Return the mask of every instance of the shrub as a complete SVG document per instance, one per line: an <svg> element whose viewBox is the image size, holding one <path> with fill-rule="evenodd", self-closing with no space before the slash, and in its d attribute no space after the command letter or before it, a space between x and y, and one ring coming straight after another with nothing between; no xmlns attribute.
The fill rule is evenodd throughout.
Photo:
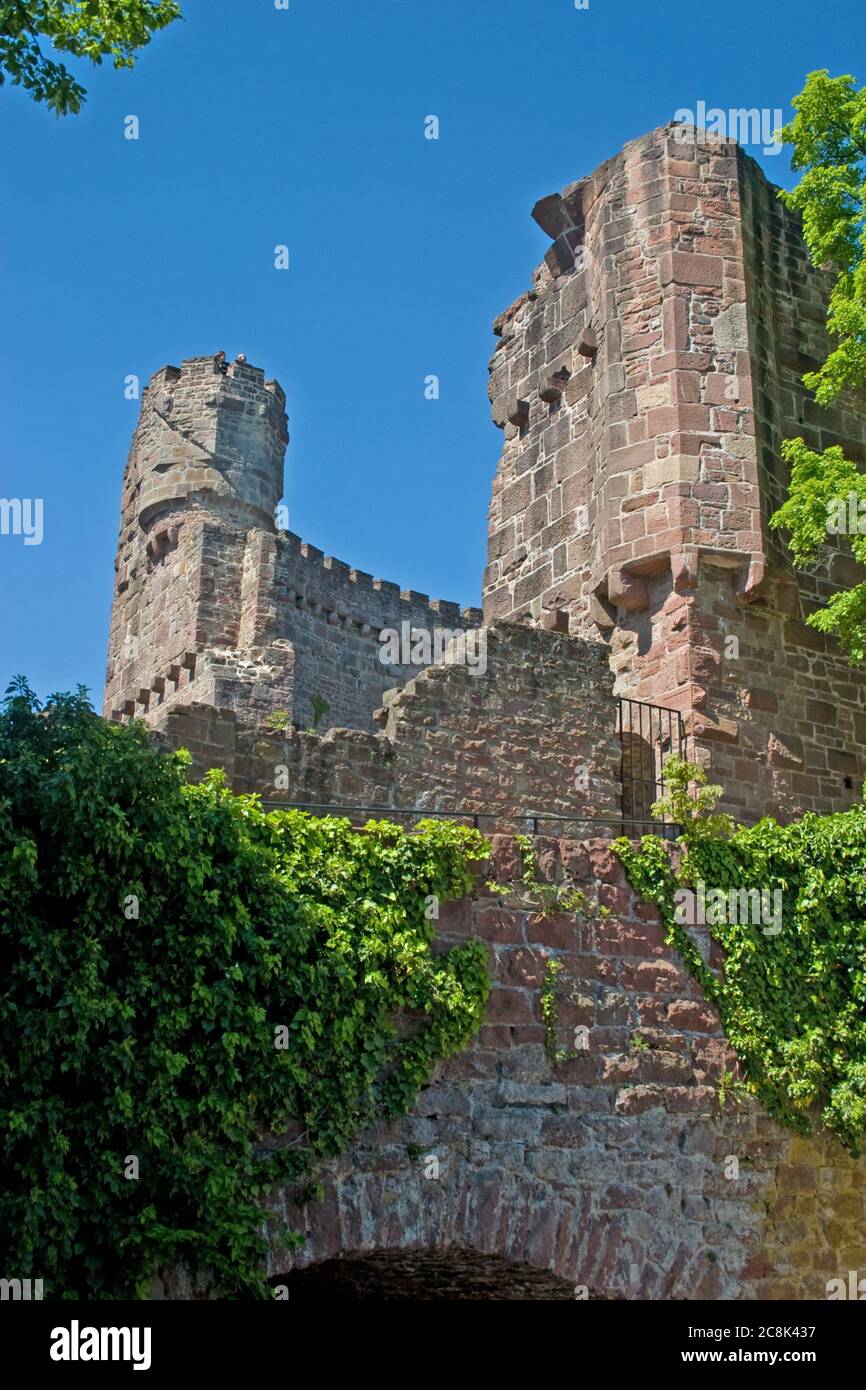
<svg viewBox="0 0 866 1390"><path fill-rule="evenodd" d="M706 774L694 765L671 759L664 769L672 794L652 812L668 811L684 826L680 867L674 868L669 845L656 836L643 836L639 845L622 838L614 844L636 890L660 907L668 938L719 1010L724 1030L742 1065L748 1086L778 1120L801 1132L812 1128L808 1111L818 1110L825 1125L855 1154L860 1152L866 1120L866 804L832 815L809 814L786 827L767 817L751 828L735 828L711 809L721 789L706 787ZM706 921L710 934L723 947L725 962L721 978L707 966L689 932L680 890L700 885L727 893L771 894L781 909L778 922ZM698 785L690 813L688 784Z"/></svg>
<svg viewBox="0 0 866 1390"><path fill-rule="evenodd" d="M347 821L288 811L266 814L254 797L234 796L215 773L199 786L184 785L186 755L160 753L143 726L108 725L94 714L84 694L53 696L44 711L20 679L10 689L0 717L0 1222L7 1275L43 1277L47 1298L141 1297L158 1268L179 1264L205 1270L226 1297L266 1297L262 1197L273 1182L307 1185L317 1159L339 1153L363 1126L408 1109L437 1059L458 1051L481 1022L489 986L485 948L474 941L434 957L424 897L459 897L470 888L470 862L488 855L479 833L450 823L422 823L415 834L382 822L355 831ZM401 1010L417 1011L418 1025L399 1036L394 1021ZM293 1142L267 1141L293 1130Z"/></svg>

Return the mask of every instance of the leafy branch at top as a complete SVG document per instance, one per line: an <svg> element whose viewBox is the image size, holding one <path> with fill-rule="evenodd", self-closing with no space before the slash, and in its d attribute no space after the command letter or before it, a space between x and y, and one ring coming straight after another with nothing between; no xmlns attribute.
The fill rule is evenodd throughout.
<svg viewBox="0 0 866 1390"><path fill-rule="evenodd" d="M153 34L182 16L178 0L4 0L0 0L0 86L7 81L24 87L36 101L45 102L58 116L79 112L87 94L64 63L44 55L40 40L46 41L57 52L88 60L97 67L108 56L116 69L133 67L138 50L148 44Z"/></svg>
<svg viewBox="0 0 866 1390"><path fill-rule="evenodd" d="M734 830L734 821L730 814L715 812L714 808L723 791L723 787L708 784L706 771L700 765L686 761L678 755L671 755L664 763L664 779L668 790L666 795L654 803L651 809L652 816L659 820L668 820L682 827L681 839L687 844L718 838L728 839Z"/></svg>

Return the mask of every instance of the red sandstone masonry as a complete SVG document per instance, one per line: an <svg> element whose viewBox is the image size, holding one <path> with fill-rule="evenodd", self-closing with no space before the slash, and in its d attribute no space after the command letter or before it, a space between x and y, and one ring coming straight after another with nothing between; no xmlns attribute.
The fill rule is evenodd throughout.
<svg viewBox="0 0 866 1390"><path fill-rule="evenodd" d="M766 525L785 493L780 440L801 433L814 448L841 442L853 458L866 460L866 414L849 398L835 411L820 411L809 398L799 377L826 353L826 278L810 269L796 218L782 206L758 168L737 146L700 132L664 128L632 143L588 178L538 203L534 216L555 241L529 292L495 322L501 342L490 364L493 418L505 431L503 454L494 484L484 602L486 616L533 623L558 613L574 631L609 643L616 692L684 711L696 755L726 787L728 806L747 818L839 809L854 801L866 769L860 730L866 711L866 686L831 643L804 625L817 600L854 575L839 555L807 574L795 574L780 541ZM808 713L830 690L837 717L835 728ZM590 332L596 350L580 350Z"/></svg>
<svg viewBox="0 0 866 1390"><path fill-rule="evenodd" d="M236 791L255 791L266 799L319 805L411 808L484 815L484 825L527 815L605 817L612 828L618 824L621 802L620 751L605 652L600 646L555 633L506 625L485 630L487 672L475 675L464 665L431 666L394 695L378 713L382 728L378 735L343 729L331 730L326 737L252 729L227 711L212 715L207 705L170 706L155 723L170 746L186 746L193 756L196 777L212 766L224 768Z"/></svg>
<svg viewBox="0 0 866 1390"><path fill-rule="evenodd" d="M491 813L500 828L527 812L616 816L622 804L611 689L684 711L694 747L743 817L833 810L853 801L866 768L866 685L804 617L847 573L837 555L808 575L795 574L766 521L783 495L779 440L800 432L815 448L838 442L866 462L866 421L851 401L820 413L798 378L823 355L825 284L807 268L799 231L753 163L733 146L702 135L681 145L669 128L654 132L534 210L553 243L528 292L497 319L490 397L505 440L491 500L485 616L493 646L488 676L476 679L463 667L381 667L377 640L382 627L476 627L481 615L373 579L274 526L286 437L283 393L259 369L200 358L158 372L148 387L126 474L106 691L107 715L146 718L171 746L189 746L197 772L224 766L234 788L285 800ZM364 1138L325 1174L326 1201L299 1213L284 1195L273 1204L270 1272L287 1270L286 1228L307 1231L297 1265L374 1249L490 1252L547 1274L566 1297L577 1283L596 1297L823 1298L827 1281L865 1263L863 1169L823 1136L804 1140L776 1127L758 1108L720 1113L714 1086L730 1059L714 1013L664 941L654 912L636 899L605 843L540 839L536 850L545 877L569 873L598 893L613 916L588 925L492 897L480 879L471 901L442 911L441 944L475 935L491 946L495 975L487 1020L472 1048L443 1065L407 1121ZM591 1047L555 1069L546 1058L539 997L547 958L564 963L560 1045L588 1027ZM443 1177L431 1183L407 1157L408 1144L440 1157ZM305 733L316 694L331 704L327 737ZM498 837L494 857L501 877L520 872L514 845ZM276 710L301 730L268 731ZM728 1158L740 1159L740 1178L725 1176Z"/></svg>
<svg viewBox="0 0 866 1390"><path fill-rule="evenodd" d="M538 860L544 880L574 882L615 909L609 919L577 921L570 915L541 916L530 902L494 896L485 881L513 878L520 859L511 837L493 836L491 864L480 866L470 900L441 906L437 951L476 937L490 947L493 985L485 1024L465 1052L440 1064L410 1116L362 1135L344 1156L323 1165L323 1200L298 1208L287 1191L268 1200L269 1274L278 1283L291 1271L326 1261L389 1252L411 1280L419 1259L446 1258L459 1266L474 1256L496 1256L509 1264L508 1296L572 1299L577 1291L594 1299L824 1299L828 1282L866 1262L866 1200L862 1160L853 1160L827 1135L797 1136L770 1121L755 1103L718 1105L717 1082L735 1064L712 1009L666 942L656 914L634 895L606 841L538 840ZM561 962L556 1045L572 1050L576 1028L585 1028L588 1045L554 1064L546 1055L541 993L547 961ZM155 1296L201 1297L177 1271L168 1273ZM438 1160L438 1178L424 1177L431 1158ZM289 1247L288 1233L305 1237L299 1251Z"/></svg>
<svg viewBox="0 0 866 1390"><path fill-rule="evenodd" d="M664 941L658 919L636 899L605 842L538 841L547 878L577 871L582 886L617 905L612 919L578 924L569 916L542 917L528 905L499 901L484 888L485 867L471 902L442 910L441 946L478 936L492 948L494 983L486 1024L465 1054L441 1064L410 1118L363 1136L347 1156L326 1166L324 1202L299 1211L284 1195L272 1200L270 1274L331 1258L384 1250L484 1251L556 1275L568 1285L561 1298L583 1284L592 1298L824 1298L827 1280L863 1264L866 1203L861 1166L826 1137L801 1138L779 1128L754 1107L719 1109L715 1091L722 1071L734 1065L714 1012ZM547 960L562 962L557 1043L568 1049L578 1025L588 1028L589 1047L556 1066L545 1056L540 994ZM510 838L494 837L492 869L499 878L513 873L516 855ZM306 1243L295 1257L280 1245L283 1231L303 1230ZM438 1158L440 1178L424 1179L424 1156ZM739 1177L726 1177L731 1157L739 1161ZM406 1150L413 1144L423 1152L415 1161Z"/></svg>
<svg viewBox="0 0 866 1390"><path fill-rule="evenodd" d="M110 719L141 717L160 723L168 708L195 702L234 711L254 728L279 710L298 728L312 725L315 697L328 702L319 729L342 726L373 729L372 716L387 690L418 674L418 665L382 663L379 637L383 629L463 632L480 624L481 613L373 578L275 526L275 510L283 489L283 459L288 436L282 389L258 368L233 362L224 375L214 358L194 358L156 373L146 388L125 474L104 708Z"/></svg>
<svg viewBox="0 0 866 1390"><path fill-rule="evenodd" d="M841 441L854 458L866 458L866 418L851 399L823 413L807 397L799 376L825 352L825 278L809 271L799 230L751 159L716 137L665 128L631 144L592 175L537 204L535 215L554 242L530 289L494 325L502 340L491 364L492 413L506 435L493 491L485 601L486 619L535 624L607 644L616 692L683 711L696 755L726 787L729 808L747 818L838 809L852 803L865 772L866 686L830 642L804 624L815 603L853 575L837 552L807 575L794 572L766 521L783 495L779 441L799 431L815 448ZM277 711L298 730L310 727L316 696L330 705L319 727L368 730L390 690L420 675L413 665L382 666L379 637L384 628L460 630L477 625L480 614L375 580L273 525L287 434L282 391L257 368L199 358L158 372L146 390L125 481L105 707L110 718L142 716L159 727L188 703L234 712L253 740ZM408 802L436 800L437 774L432 730L415 765L400 772ZM482 749L466 749L460 770L466 804L489 797L493 780ZM389 779L365 754L345 782L361 800L373 802ZM294 745L302 785L312 787L329 756ZM536 721L545 694L532 691L526 720ZM813 716L821 703L832 705L836 722Z"/></svg>

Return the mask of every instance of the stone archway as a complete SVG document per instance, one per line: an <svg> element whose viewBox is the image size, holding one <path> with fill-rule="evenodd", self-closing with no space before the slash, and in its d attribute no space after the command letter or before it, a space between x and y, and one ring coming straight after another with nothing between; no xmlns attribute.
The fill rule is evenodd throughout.
<svg viewBox="0 0 866 1390"><path fill-rule="evenodd" d="M416 1168L410 1173L396 1144L373 1149L360 1145L328 1167L322 1200L299 1206L284 1194L273 1194L270 1204L268 1278L272 1285L286 1285L291 1297L316 1298L327 1297L354 1298L618 1298L632 1296L664 1282L657 1274L670 1252L668 1237L662 1235L660 1248L647 1251L646 1219L638 1212L599 1211L593 1197L579 1185L541 1179L520 1169L474 1167L452 1149L439 1181L426 1182ZM295 1250L282 1239L290 1231L303 1241ZM655 1268L651 1286L644 1281L647 1257ZM418 1292L399 1294L400 1281ZM390 1172L380 1165L396 1163Z"/></svg>
<svg viewBox="0 0 866 1390"><path fill-rule="evenodd" d="M624 730L620 735L622 750L622 813L628 834L642 833L649 828L652 817L651 807L661 794L661 749L653 745L649 740L630 730Z"/></svg>
<svg viewBox="0 0 866 1390"><path fill-rule="evenodd" d="M501 1256L456 1247L447 1249L387 1250L349 1254L275 1276L271 1281L274 1286L284 1285L291 1301L436 1301L441 1300L482 1301L493 1300L544 1301L574 1299L573 1284L549 1271L508 1260Z"/></svg>
<svg viewBox="0 0 866 1390"><path fill-rule="evenodd" d="M439 1063L408 1114L360 1133L345 1152L315 1167L322 1197L301 1204L290 1188L275 1188L266 1199L267 1279L296 1298L469 1299L682 1300L824 1298L828 1280L863 1266L864 1163L845 1154L828 1134L792 1135L752 1102L719 1103L717 1079L732 1063L716 1014L678 962L657 920L636 900L606 842L543 841L538 856L553 882L559 864L594 886L614 911L587 926L564 914L547 915L495 897L484 883L467 902L443 905L438 936L446 945L475 936L490 943L493 984L485 1023L464 1051ZM558 1002L556 1041L565 1054L552 1061L539 1001L548 957L561 961L570 990ZM196 1291L175 1280L156 1297L196 1298ZM590 1027L590 1048L572 1045L573 1029Z"/></svg>

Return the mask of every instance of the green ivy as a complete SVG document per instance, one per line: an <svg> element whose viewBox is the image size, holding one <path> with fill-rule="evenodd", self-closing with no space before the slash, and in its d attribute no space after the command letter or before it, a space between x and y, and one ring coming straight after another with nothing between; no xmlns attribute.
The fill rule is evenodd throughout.
<svg viewBox="0 0 866 1390"><path fill-rule="evenodd" d="M542 918L563 914L569 914L589 920L596 918L603 919L610 915L610 910L598 904L597 899L590 899L569 877L562 883L549 882L538 878L539 867L535 845L530 836L516 834L514 840L520 856L521 866L520 878L517 882L487 881L488 890L502 898L510 906L534 908Z"/></svg>
<svg viewBox="0 0 866 1390"><path fill-rule="evenodd" d="M46 1298L64 1299L142 1297L157 1269L180 1264L205 1272L225 1297L266 1297L262 1198L274 1182L314 1194L317 1160L340 1153L364 1126L408 1110L437 1059L458 1052L481 1023L489 988L486 947L473 941L434 956L425 900L461 897L471 886L471 864L490 852L478 832L451 823L423 822L413 834L386 822L355 830L348 821L288 811L266 814L254 797L234 796L215 773L199 786L185 785L186 755L159 753L143 726L112 726L95 716L84 694L53 696L43 711L23 680L11 687L0 715L0 1238L5 1276L43 1278ZM413 1026L396 1028L397 1015L409 1011Z"/></svg>
<svg viewBox="0 0 866 1390"><path fill-rule="evenodd" d="M545 1032L545 1052L550 1062L555 1065L568 1059L570 1055L566 1050L559 1048L557 1040L558 1011L556 996L556 984L563 968L562 960L551 959L546 963L540 998L541 1013Z"/></svg>
<svg viewBox="0 0 866 1390"><path fill-rule="evenodd" d="M539 878L539 866L535 843L530 836L518 834L514 837L520 858L520 879L516 882L488 881L487 887L512 907L533 910L542 918L558 915L572 915L576 921L602 920L610 915L610 909L599 904L597 899L591 899L569 878L560 883L546 881ZM555 1066L572 1059L575 1053L559 1046L557 1038L559 1022L558 998L564 992L573 1002L575 995L574 981L563 991L562 983L563 961L554 958L547 960L540 995L540 1004L545 1033L545 1053L551 1065Z"/></svg>
<svg viewBox="0 0 866 1390"><path fill-rule="evenodd" d="M777 1120L801 1132L809 1132L813 1110L851 1152L860 1153L866 1120L866 804L827 816L811 814L785 827L768 817L752 827L738 829L711 809L719 788L708 788L701 768L672 758L664 768L672 795L654 809L684 825L680 866L675 868L668 843L655 836L643 836L638 845L624 838L613 843L636 891L660 908L668 939L720 1012L723 1028L739 1060L748 1086ZM765 922L707 922L707 930L724 950L723 978L706 965L690 933L679 891L702 884L708 889L781 892L780 930L768 930ZM727 1093L736 1087L726 1078Z"/></svg>

